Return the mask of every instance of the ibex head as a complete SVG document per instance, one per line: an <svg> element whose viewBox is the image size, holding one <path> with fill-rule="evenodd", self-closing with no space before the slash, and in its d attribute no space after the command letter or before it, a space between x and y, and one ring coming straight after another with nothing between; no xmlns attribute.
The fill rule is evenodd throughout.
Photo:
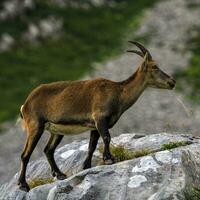
<svg viewBox="0 0 200 200"><path fill-rule="evenodd" d="M176 81L170 76L161 70L153 59L150 53L144 46L137 42L129 41L131 43L137 46L141 51L133 50L129 50L126 52L130 52L135 53L139 55L144 59L142 64L140 68L140 72L145 73L145 75L147 83L148 86L156 88L168 89L172 89L175 87Z"/></svg>

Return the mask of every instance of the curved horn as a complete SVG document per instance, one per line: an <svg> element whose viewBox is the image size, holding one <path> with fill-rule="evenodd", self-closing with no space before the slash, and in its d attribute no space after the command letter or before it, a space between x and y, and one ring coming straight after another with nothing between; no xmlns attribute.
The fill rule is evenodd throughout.
<svg viewBox="0 0 200 200"><path fill-rule="evenodd" d="M127 50L127 52L135 53L140 56L143 57L144 57L144 54L142 52L135 50Z"/></svg>
<svg viewBox="0 0 200 200"><path fill-rule="evenodd" d="M148 53L149 57L149 59L152 59L152 57L150 53L144 46L139 43L135 41L127 41L135 45L142 51L144 55L147 53Z"/></svg>

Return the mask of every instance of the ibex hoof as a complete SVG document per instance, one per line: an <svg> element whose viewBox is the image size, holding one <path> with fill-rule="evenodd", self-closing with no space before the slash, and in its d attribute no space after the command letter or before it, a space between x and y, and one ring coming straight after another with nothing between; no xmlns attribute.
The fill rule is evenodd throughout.
<svg viewBox="0 0 200 200"><path fill-rule="evenodd" d="M30 191L30 188L28 184L26 183L20 183L19 181L18 186L19 184L19 189L23 191L28 192Z"/></svg>
<svg viewBox="0 0 200 200"><path fill-rule="evenodd" d="M67 178L67 176L65 174L61 173L62 174L57 174L56 177L58 180L63 180Z"/></svg>
<svg viewBox="0 0 200 200"><path fill-rule="evenodd" d="M67 178L67 177L64 173L60 172L52 172L52 176L57 178L59 180L63 180Z"/></svg>
<svg viewBox="0 0 200 200"><path fill-rule="evenodd" d="M86 160L83 164L83 169L87 169L91 168L91 161Z"/></svg>
<svg viewBox="0 0 200 200"><path fill-rule="evenodd" d="M83 165L83 170L91 168L91 165Z"/></svg>
<svg viewBox="0 0 200 200"><path fill-rule="evenodd" d="M109 160L104 160L104 164L106 165L110 165L115 163L116 162L111 159L107 159Z"/></svg>
<svg viewBox="0 0 200 200"><path fill-rule="evenodd" d="M110 156L110 158L106 158L106 157L103 158L104 164L109 165L113 164L117 161L116 160L113 156Z"/></svg>

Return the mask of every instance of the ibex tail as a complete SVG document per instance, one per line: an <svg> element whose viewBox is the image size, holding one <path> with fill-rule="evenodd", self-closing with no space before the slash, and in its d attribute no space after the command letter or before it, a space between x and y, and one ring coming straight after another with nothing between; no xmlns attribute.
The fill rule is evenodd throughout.
<svg viewBox="0 0 200 200"><path fill-rule="evenodd" d="M26 129L26 125L23 117L23 104L20 109L20 115L17 120L16 123L16 125L21 124L22 129L25 130Z"/></svg>

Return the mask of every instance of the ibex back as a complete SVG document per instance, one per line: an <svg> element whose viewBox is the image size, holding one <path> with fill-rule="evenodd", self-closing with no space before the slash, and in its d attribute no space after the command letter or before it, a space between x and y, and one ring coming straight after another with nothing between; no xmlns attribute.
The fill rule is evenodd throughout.
<svg viewBox="0 0 200 200"><path fill-rule="evenodd" d="M128 108L134 104L146 87L151 87L167 89L173 89L175 85L175 80L171 77L160 70L147 49L137 42L130 42L137 46L141 51L132 50L128 51L140 55L143 59L142 63L138 68L136 72L126 80L120 82L116 82L102 78L98 78L93 80L79 81L74 81L70 82L66 81L44 84L38 87L32 91L21 108L21 115L23 119L23 124L27 133L27 139L21 158L21 169L18 183L23 191L29 191L29 187L26 181L26 170L29 159L37 143L46 128L51 133L50 138L44 150L52 171L52 175L57 177L57 179L65 179L66 175L60 171L54 160L54 151L62 139L65 134L75 134L90 130L90 139L88 153L83 165L83 169L91 168L91 161L94 150L95 151L98 140L101 135L104 145L103 159L105 163L110 164L114 163L115 159L111 154L109 149L110 139L109 129L117 122L120 117Z"/></svg>

